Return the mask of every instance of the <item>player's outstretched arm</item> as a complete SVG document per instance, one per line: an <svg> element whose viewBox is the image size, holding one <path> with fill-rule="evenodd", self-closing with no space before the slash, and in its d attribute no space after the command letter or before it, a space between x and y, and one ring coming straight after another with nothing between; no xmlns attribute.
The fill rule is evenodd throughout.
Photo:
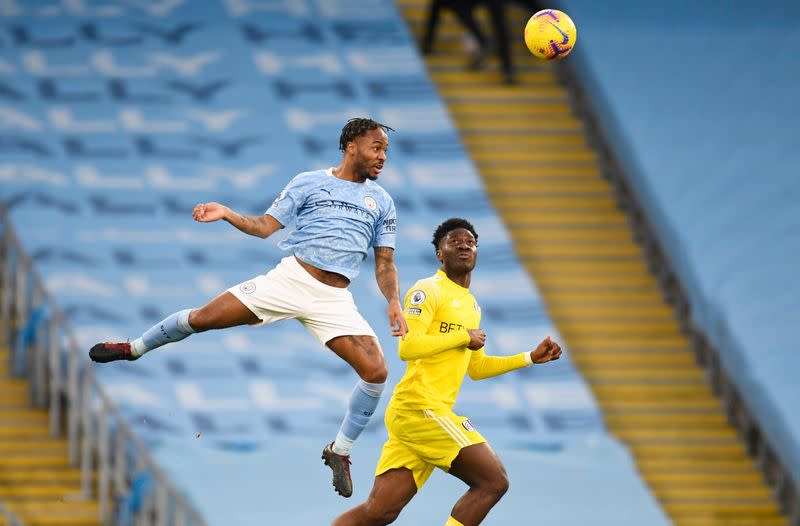
<svg viewBox="0 0 800 526"><path fill-rule="evenodd" d="M387 247L375 247L375 274L376 280L380 289L388 301L388 307L387 314L389 318L392 335L404 338L408 331L408 326L403 313L403 309L399 299L399 292L398 273L393 258L394 249Z"/></svg>
<svg viewBox="0 0 800 526"><path fill-rule="evenodd" d="M201 222L212 222L220 220L225 220L244 233L262 238L266 238L284 226L279 221L270 215L266 214L258 216L244 215L232 210L226 206L215 202L199 203L195 207L192 214L195 220Z"/></svg>
<svg viewBox="0 0 800 526"><path fill-rule="evenodd" d="M480 380L496 376L534 364L542 364L559 358L561 354L561 347L548 336L532 351L509 356L487 356L483 349L473 351L467 371L471 379Z"/></svg>

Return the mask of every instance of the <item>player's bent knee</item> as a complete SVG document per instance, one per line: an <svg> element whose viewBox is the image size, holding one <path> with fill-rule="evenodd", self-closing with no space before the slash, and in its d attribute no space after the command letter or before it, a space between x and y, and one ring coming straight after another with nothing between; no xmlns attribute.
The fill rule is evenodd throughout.
<svg viewBox="0 0 800 526"><path fill-rule="evenodd" d="M365 355L367 359L363 362L359 372L361 379L366 382L379 384L385 382L388 377L388 370L385 358L379 345L374 340L369 343L370 348L366 349Z"/></svg>
<svg viewBox="0 0 800 526"><path fill-rule="evenodd" d="M505 494L509 488L509 479L506 473L504 471L492 478L485 487L485 491L494 499L498 502Z"/></svg>
<svg viewBox="0 0 800 526"><path fill-rule="evenodd" d="M500 483L497 488L498 496L501 497L506 494L510 486L508 476L504 474Z"/></svg>
<svg viewBox="0 0 800 526"><path fill-rule="evenodd" d="M366 368L365 368L360 376L366 382L379 384L385 382L388 377L388 370L384 360L379 363L371 364Z"/></svg>
<svg viewBox="0 0 800 526"><path fill-rule="evenodd" d="M402 508L388 507L384 505L368 501L365 505L365 514L368 520L368 524L378 526L387 525L393 523L398 517Z"/></svg>
<svg viewBox="0 0 800 526"><path fill-rule="evenodd" d="M208 313L204 308L191 310L188 321L191 328L197 333L206 331L212 328L212 324L213 322Z"/></svg>

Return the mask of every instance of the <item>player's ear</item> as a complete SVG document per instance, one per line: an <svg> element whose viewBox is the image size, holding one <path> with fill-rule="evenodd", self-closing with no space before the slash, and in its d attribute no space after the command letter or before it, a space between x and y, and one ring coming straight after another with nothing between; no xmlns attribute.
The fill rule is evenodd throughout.
<svg viewBox="0 0 800 526"><path fill-rule="evenodd" d="M442 262L442 257L441 250L439 249L437 249L435 253L436 253L436 256L439 261Z"/></svg>

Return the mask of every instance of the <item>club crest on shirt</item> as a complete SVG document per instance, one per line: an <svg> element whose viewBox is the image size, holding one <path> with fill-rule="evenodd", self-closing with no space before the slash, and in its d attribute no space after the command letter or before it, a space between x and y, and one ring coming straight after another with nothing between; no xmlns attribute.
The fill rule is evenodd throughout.
<svg viewBox="0 0 800 526"><path fill-rule="evenodd" d="M273 202L273 205L277 204L277 203L283 199L284 199L287 194L287 190L285 189L283 189Z"/></svg>
<svg viewBox="0 0 800 526"><path fill-rule="evenodd" d="M373 211L377 209L377 203L375 199L371 196L365 196L364 201L365 205L368 209Z"/></svg>
<svg viewBox="0 0 800 526"><path fill-rule="evenodd" d="M475 430L469 419L466 419L461 422L461 424L464 428L466 431L471 432L475 431Z"/></svg>
<svg viewBox="0 0 800 526"><path fill-rule="evenodd" d="M425 292L421 290L415 290L412 294L409 301L410 304L416 306L425 302L426 296Z"/></svg>
<svg viewBox="0 0 800 526"><path fill-rule="evenodd" d="M255 283L251 281L247 281L249 282L242 283L239 288L242 293L247 294L251 294L255 291L256 287Z"/></svg>

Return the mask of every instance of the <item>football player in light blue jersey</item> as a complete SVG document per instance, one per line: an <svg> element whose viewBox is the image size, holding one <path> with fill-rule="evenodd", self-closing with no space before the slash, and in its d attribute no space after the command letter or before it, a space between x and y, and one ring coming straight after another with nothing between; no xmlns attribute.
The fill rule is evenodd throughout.
<svg viewBox="0 0 800 526"><path fill-rule="evenodd" d="M344 156L337 167L300 174L293 178L263 215L251 216L240 214L221 204L212 202L198 204L193 211L194 219L201 222L226 221L247 234L266 238L295 220L295 230L279 246L290 254L269 272L232 287L202 307L174 313L131 342L104 342L94 345L88 354L95 363L137 359L150 350L185 338L194 333L243 325L262 325L286 319L297 319L325 345L352 366L360 378L352 394L347 412L335 440L324 448L322 458L333 471L333 485L340 495L348 497L352 494L349 453L354 441L366 426L383 392L387 375L385 359L374 332L358 311L347 286L357 275L370 247L374 248L376 281L388 302L388 314L392 335L404 337L408 329L400 302L397 270L393 257L396 233L396 215L394 203L388 193L375 183L385 163L390 128L371 119L357 118L347 122L342 131L339 144Z"/></svg>

